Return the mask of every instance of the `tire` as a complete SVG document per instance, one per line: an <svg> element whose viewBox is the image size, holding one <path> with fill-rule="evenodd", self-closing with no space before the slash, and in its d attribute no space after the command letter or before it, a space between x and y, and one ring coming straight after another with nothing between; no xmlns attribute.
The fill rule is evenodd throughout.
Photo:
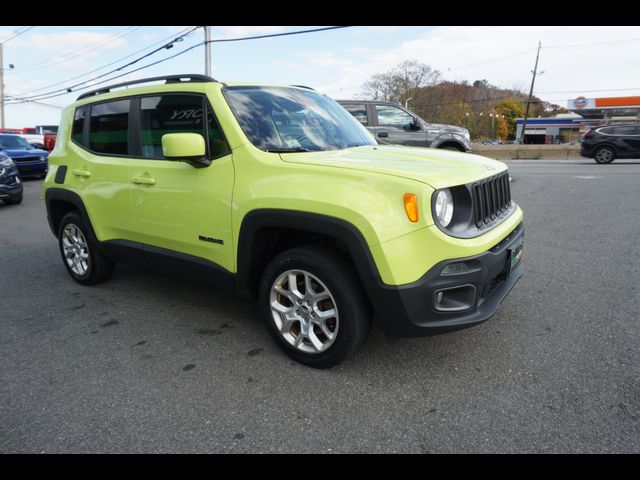
<svg viewBox="0 0 640 480"><path fill-rule="evenodd" d="M260 282L259 295L260 307L267 329L278 346L289 356L298 362L317 368L328 368L346 360L357 352L366 338L371 328L371 310L358 276L351 264L338 253L328 248L317 246L306 246L291 249L276 256L265 269ZM297 286L294 293L290 287L291 272L295 277ZM284 313L271 307L273 303L281 310L286 310L291 317L285 320ZM311 284L310 290L305 286ZM302 302L297 305L294 300Z"/></svg>
<svg viewBox="0 0 640 480"><path fill-rule="evenodd" d="M22 203L23 199L23 194L21 193L18 197L14 198L4 199L5 204L10 205L16 205Z"/></svg>
<svg viewBox="0 0 640 480"><path fill-rule="evenodd" d="M455 151L462 152L464 151L456 146L452 145L448 145L439 148L446 150L450 150Z"/></svg>
<svg viewBox="0 0 640 480"><path fill-rule="evenodd" d="M604 164L612 163L615 158L615 152L612 147L604 146L597 149L594 154L594 160L597 162L595 163Z"/></svg>
<svg viewBox="0 0 640 480"><path fill-rule="evenodd" d="M75 281L83 285L93 285L106 281L113 274L115 267L115 262L101 254L96 247L97 243L93 234L89 229L78 212L70 212L63 217L58 230L58 241L63 263L71 276Z"/></svg>

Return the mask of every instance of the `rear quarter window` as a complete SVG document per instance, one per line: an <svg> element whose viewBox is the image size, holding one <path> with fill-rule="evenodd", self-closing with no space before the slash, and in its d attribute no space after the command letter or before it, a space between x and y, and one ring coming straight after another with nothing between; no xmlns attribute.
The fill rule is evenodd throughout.
<svg viewBox="0 0 640 480"><path fill-rule="evenodd" d="M87 108L86 106L82 106L77 108L74 114L74 118L72 128L71 137L74 142L84 146L84 141L83 134L84 124L86 116Z"/></svg>

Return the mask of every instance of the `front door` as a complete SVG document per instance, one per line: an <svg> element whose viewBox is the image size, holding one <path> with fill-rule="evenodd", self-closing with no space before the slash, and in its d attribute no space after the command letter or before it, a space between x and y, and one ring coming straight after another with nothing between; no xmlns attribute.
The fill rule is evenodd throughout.
<svg viewBox="0 0 640 480"><path fill-rule="evenodd" d="M231 216L231 203L234 172L231 153L223 134L204 95L188 93L170 93L139 97L135 107L139 113L140 150L137 156L131 160L131 196L137 223L136 240L145 244L209 260L233 272ZM199 133L207 140L207 158L212 160L208 167L197 168L186 162L165 159L162 152L162 138L164 134L181 132Z"/></svg>
<svg viewBox="0 0 640 480"><path fill-rule="evenodd" d="M419 129L414 128L415 122L414 117L400 108L390 105L375 105L377 117L377 125L375 128L375 135L381 140L387 143L393 144L417 146L423 147L427 146L427 135L425 130L418 124Z"/></svg>

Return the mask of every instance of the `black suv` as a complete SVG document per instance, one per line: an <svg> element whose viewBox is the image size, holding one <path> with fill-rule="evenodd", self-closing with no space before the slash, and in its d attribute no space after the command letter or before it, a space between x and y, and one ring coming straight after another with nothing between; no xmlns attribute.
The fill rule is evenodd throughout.
<svg viewBox="0 0 640 480"><path fill-rule="evenodd" d="M600 126L592 128L582 136L580 155L585 157L592 158L598 163L603 164L610 163L617 158L640 158L640 125L636 124L615 124L617 125Z"/></svg>
<svg viewBox="0 0 640 480"><path fill-rule="evenodd" d="M466 128L450 125L429 123L419 117L414 113L394 102L365 100L337 100L342 106L358 120L378 139L383 143L447 149L470 153L470 137L469 132Z"/></svg>

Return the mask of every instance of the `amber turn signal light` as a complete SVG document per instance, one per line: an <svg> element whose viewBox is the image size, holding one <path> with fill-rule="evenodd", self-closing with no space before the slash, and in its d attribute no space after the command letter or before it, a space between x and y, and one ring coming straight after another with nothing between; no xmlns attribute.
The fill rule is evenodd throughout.
<svg viewBox="0 0 640 480"><path fill-rule="evenodd" d="M418 221L418 204L416 195L412 193L404 193L404 204L405 210L410 221L414 223Z"/></svg>

